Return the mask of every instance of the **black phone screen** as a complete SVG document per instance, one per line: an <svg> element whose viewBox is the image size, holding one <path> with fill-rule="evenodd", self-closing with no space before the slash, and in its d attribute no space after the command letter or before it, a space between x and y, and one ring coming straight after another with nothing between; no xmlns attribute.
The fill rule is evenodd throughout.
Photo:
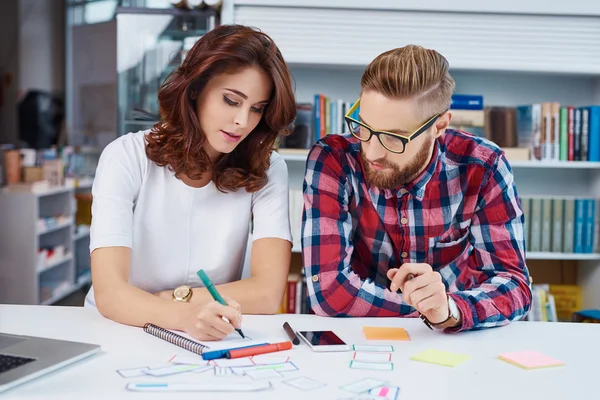
<svg viewBox="0 0 600 400"><path fill-rule="evenodd" d="M330 331L302 331L298 332L305 337L313 346L321 346L342 345L346 345L334 332Z"/></svg>

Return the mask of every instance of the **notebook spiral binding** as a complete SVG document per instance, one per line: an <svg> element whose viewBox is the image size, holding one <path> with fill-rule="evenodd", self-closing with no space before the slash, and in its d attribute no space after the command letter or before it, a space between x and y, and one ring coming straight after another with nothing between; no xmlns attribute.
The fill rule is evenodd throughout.
<svg viewBox="0 0 600 400"><path fill-rule="evenodd" d="M208 347L160 327L150 323L146 323L143 328L145 332L192 352L201 355L206 348Z"/></svg>

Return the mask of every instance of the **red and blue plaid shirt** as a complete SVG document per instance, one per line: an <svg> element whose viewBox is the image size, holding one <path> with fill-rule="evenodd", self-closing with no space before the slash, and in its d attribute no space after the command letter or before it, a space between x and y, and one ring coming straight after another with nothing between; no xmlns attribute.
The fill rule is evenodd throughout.
<svg viewBox="0 0 600 400"><path fill-rule="evenodd" d="M530 308L532 296L528 270L525 261L523 214L510 167L502 151L491 142L462 132L448 129L435 143L433 156L423 173L409 185L392 190L384 190L366 184L360 152L360 142L352 137L331 134L319 141L311 150L307 160L304 184L304 206L302 228L303 261L307 284L309 305L317 315L334 316L380 317L387 316L418 316L416 310L402 301L402 295L389 290L388 269L400 267L404 263L427 263L440 274L449 294L455 301L462 314L462 325L453 331L500 326L525 317Z"/></svg>

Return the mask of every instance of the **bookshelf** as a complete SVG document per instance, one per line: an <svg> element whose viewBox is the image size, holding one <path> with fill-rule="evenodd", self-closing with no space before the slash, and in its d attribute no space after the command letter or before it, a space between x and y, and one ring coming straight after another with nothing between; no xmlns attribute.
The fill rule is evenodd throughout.
<svg viewBox="0 0 600 400"><path fill-rule="evenodd" d="M6 229L0 229L0 296L0 303L51 305L92 282L91 275L88 271L83 271L79 261L82 257L82 253L76 249L76 244L84 234L75 235L75 203L74 194L77 189L68 187L55 187L37 193L5 190L0 190L0 220ZM85 254L89 259L89 252L85 249Z"/></svg>
<svg viewBox="0 0 600 400"><path fill-rule="evenodd" d="M450 4L439 0L425 2L414 0L403 1L383 0L368 2L356 0L303 1L287 0L224 0L221 18L222 23L238 23L259 27L276 41L292 70L295 82L296 98L299 103L313 103L315 93L322 93L334 99L352 102L358 98L360 78L365 67L375 56L389 49L413 43L436 49L449 59L457 93L484 95L485 106L513 106L549 101L577 107L600 103L600 15L600 3L578 0L567 2L548 2L543 0L494 2L479 2L472 0L458 0ZM520 196L567 196L600 198L600 162L520 161L511 162ZM567 263L581 288L584 308L600 308L600 254L528 252L527 258L536 264ZM301 190L307 151L281 152L288 165L291 190Z"/></svg>

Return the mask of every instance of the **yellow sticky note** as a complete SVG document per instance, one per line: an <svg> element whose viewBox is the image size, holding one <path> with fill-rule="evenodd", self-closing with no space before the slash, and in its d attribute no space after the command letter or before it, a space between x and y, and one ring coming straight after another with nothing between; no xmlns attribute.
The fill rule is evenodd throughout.
<svg viewBox="0 0 600 400"><path fill-rule="evenodd" d="M404 328L390 327L374 327L364 326L363 330L366 340L386 340L390 341L394 340L405 341L411 340L408 335Z"/></svg>
<svg viewBox="0 0 600 400"><path fill-rule="evenodd" d="M470 359L469 355L460 354L432 349L428 349L411 357L411 361L412 360L430 363L450 367L454 367Z"/></svg>
<svg viewBox="0 0 600 400"><path fill-rule="evenodd" d="M555 359L544 354L534 351L524 351L520 352L507 353L499 354L498 358L502 360L522 368L527 369L550 368L548 367L564 366L563 362Z"/></svg>

